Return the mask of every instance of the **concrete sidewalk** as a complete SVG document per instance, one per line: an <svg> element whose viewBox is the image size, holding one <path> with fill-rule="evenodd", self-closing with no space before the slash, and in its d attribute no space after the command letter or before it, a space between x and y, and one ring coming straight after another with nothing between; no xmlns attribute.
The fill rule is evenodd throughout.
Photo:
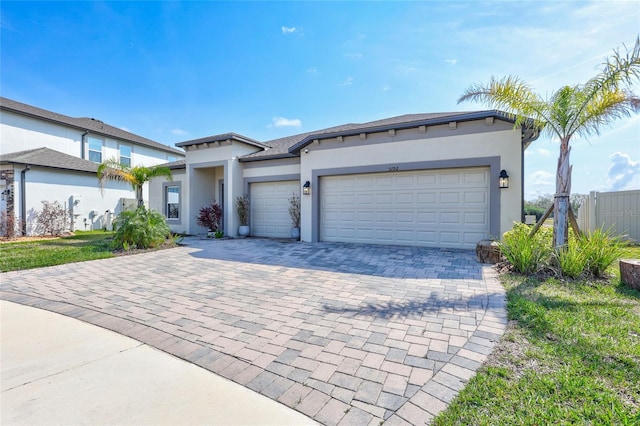
<svg viewBox="0 0 640 426"><path fill-rule="evenodd" d="M90 324L49 312L0 300L1 334L1 424L159 424L290 425L315 424L311 419L268 398L192 364L186 362L134 340Z"/></svg>

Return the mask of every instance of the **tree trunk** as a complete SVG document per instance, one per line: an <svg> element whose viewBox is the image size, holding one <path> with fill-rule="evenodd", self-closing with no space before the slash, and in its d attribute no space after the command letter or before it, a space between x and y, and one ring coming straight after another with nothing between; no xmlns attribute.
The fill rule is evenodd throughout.
<svg viewBox="0 0 640 426"><path fill-rule="evenodd" d="M144 206L143 193L143 189L141 185L140 186L136 186L136 191L137 205L138 207L142 207Z"/></svg>
<svg viewBox="0 0 640 426"><path fill-rule="evenodd" d="M568 242L568 216L570 195L571 183L571 174L572 168L569 161L570 154L569 137L566 137L561 140L556 180L556 192L554 202L554 246L556 250L563 250L566 246Z"/></svg>

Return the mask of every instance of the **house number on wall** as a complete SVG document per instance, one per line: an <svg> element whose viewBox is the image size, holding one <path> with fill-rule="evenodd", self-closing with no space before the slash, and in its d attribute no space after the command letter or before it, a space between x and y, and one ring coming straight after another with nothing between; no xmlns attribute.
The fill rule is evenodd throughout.
<svg viewBox="0 0 640 426"><path fill-rule="evenodd" d="M394 172L399 171L399 167L397 166L393 166L389 167L388 171L390 172Z"/></svg>

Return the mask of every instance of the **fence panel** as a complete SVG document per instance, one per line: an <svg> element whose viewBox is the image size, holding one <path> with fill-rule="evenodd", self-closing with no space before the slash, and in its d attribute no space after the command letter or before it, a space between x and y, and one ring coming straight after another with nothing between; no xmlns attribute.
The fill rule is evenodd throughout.
<svg viewBox="0 0 640 426"><path fill-rule="evenodd" d="M578 223L582 230L593 230L597 228L611 229L617 235L624 235L637 242L640 241L640 190L632 190L630 191L604 192L591 192L589 197L585 201L578 211Z"/></svg>

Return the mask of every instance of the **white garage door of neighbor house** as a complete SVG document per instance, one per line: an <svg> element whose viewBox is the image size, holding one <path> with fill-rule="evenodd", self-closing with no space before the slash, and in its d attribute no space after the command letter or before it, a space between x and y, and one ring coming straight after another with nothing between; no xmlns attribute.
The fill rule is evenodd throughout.
<svg viewBox="0 0 640 426"><path fill-rule="evenodd" d="M276 181L274 182L262 182L250 184L250 209L251 215L250 222L252 236L280 238L290 238L292 223L288 212L289 200L294 194L300 196L300 186L299 181Z"/></svg>
<svg viewBox="0 0 640 426"><path fill-rule="evenodd" d="M457 248L474 248L477 241L487 237L489 233L489 168L471 168L447 169L331 176L321 178L321 217L320 240L331 241Z"/></svg>

